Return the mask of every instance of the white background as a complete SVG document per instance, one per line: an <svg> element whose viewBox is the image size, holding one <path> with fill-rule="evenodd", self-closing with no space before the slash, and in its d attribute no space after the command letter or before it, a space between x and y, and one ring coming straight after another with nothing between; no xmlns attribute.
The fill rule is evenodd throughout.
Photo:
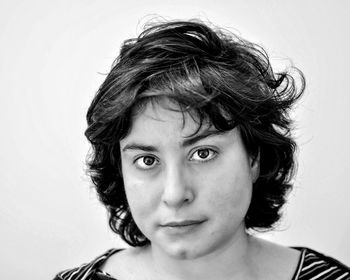
<svg viewBox="0 0 350 280"><path fill-rule="evenodd" d="M43 1L0 1L0 178L0 274L2 279L50 279L60 270L88 261L112 247L123 245L108 229L105 211L96 199L83 168L88 145L83 135L85 128L85 113L94 94L103 80L124 39L136 36L142 30L142 25L156 14L171 19L185 19L198 17L237 32L245 38L264 45L275 65L289 65L291 61L303 71L307 79L307 90L296 111L296 134L299 145L299 170L294 189L287 206L285 217L278 231L265 236L282 244L308 246L335 257L350 265L349 179L350 137L348 120L350 104L349 89L350 41L349 37L350 17L350 5L348 1L232 1L197 0L193 1L133 1Z"/></svg>

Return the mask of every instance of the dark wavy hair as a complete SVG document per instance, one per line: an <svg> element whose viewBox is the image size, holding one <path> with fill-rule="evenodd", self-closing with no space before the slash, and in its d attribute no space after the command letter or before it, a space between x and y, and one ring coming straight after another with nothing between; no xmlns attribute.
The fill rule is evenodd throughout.
<svg viewBox="0 0 350 280"><path fill-rule="evenodd" d="M201 126L207 120L220 131L226 131L238 127L244 144L250 156L260 156L260 176L253 185L252 200L245 218L246 229L263 231L272 229L281 216L281 208L286 201L286 196L292 187L291 181L295 165L294 157L296 145L291 136L291 120L288 114L292 106L304 91L305 81L303 74L294 66L281 73L274 73L266 53L261 47L245 40L227 31L195 19L187 21L168 21L149 25L137 38L126 40L123 44L119 55L112 65L112 69L99 89L88 110L87 117L88 127L85 134L92 146L91 154L88 158L88 170L101 202L108 208L110 228L122 237L124 241L133 246L143 246L150 242L137 227L130 212L124 188L119 141L128 134L132 125L132 116L148 101L166 97L177 103L183 111L194 112Z"/></svg>

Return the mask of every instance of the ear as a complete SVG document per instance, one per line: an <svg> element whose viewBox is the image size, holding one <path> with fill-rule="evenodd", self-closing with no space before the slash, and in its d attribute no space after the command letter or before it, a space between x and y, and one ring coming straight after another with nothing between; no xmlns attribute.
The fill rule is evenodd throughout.
<svg viewBox="0 0 350 280"><path fill-rule="evenodd" d="M252 177L252 181L254 184L259 177L260 173L260 151L258 151L258 152L254 157L253 155L250 159L251 173Z"/></svg>

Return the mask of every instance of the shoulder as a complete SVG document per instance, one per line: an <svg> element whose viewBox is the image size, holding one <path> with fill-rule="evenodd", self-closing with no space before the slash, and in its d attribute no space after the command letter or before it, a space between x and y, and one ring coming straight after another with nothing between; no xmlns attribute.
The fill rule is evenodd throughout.
<svg viewBox="0 0 350 280"><path fill-rule="evenodd" d="M100 255L91 261L74 268L67 269L58 273L53 280L89 280L96 272L96 270L114 254L124 249L111 249Z"/></svg>
<svg viewBox="0 0 350 280"><path fill-rule="evenodd" d="M301 255L298 268L295 275L294 279L331 279L335 279L350 280L350 268L344 264L333 258L324 254L309 248L303 247L292 247L300 251L301 251Z"/></svg>
<svg viewBox="0 0 350 280"><path fill-rule="evenodd" d="M148 246L143 247L131 247L124 250L117 254L114 254L104 262L100 269L104 272L113 277L117 279L137 279L140 275L144 276L149 275L149 268L152 267L149 262L148 251Z"/></svg>
<svg viewBox="0 0 350 280"><path fill-rule="evenodd" d="M264 279L291 279L294 274L298 264L300 256L300 252L292 248L286 247L263 239L257 238L251 238L250 241L254 248L251 252L252 252L251 260L253 260L252 265L255 267L257 275L264 275Z"/></svg>

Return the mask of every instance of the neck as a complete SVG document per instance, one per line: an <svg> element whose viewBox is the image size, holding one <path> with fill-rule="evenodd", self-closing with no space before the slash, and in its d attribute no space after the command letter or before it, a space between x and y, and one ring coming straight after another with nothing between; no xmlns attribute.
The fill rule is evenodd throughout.
<svg viewBox="0 0 350 280"><path fill-rule="evenodd" d="M187 259L175 258L167 254L156 246L150 244L150 249L151 259L155 268L158 273L167 279L201 279L205 280L218 279L243 279L248 278L247 276L252 273L251 260L252 245L250 241L250 236L245 232L237 238L232 240L230 244L222 248L218 248L214 251L206 255L195 258Z"/></svg>

